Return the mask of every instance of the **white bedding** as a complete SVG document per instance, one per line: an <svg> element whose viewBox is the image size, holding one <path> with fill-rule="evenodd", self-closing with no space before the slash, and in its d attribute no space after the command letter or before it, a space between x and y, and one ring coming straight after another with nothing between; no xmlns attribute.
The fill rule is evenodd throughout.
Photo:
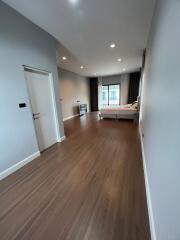
<svg viewBox="0 0 180 240"><path fill-rule="evenodd" d="M103 108L99 110L101 111L99 111L101 115L105 115L103 114L108 115L133 115L137 113L138 112L136 108L133 105L131 108L131 104L127 104L129 105L124 105L114 108L109 107L107 108Z"/></svg>

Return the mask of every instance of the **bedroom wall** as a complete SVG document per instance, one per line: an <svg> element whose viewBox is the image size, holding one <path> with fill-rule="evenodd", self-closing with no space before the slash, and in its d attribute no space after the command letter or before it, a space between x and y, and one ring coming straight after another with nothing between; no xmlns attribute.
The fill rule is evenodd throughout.
<svg viewBox="0 0 180 240"><path fill-rule="evenodd" d="M71 117L76 115L79 114L79 108L78 110L79 103L76 102L78 101L82 104L87 104L88 108L88 112L89 111L90 101L89 84L89 80L86 78L74 73L61 68L59 68L58 73L59 73L60 91L59 89L60 95L62 108L63 118L64 120Z"/></svg>
<svg viewBox="0 0 180 240"><path fill-rule="evenodd" d="M180 53L179 47L180 39L180 30L179 26L180 18L180 1L174 0L158 0L147 47L147 56L145 70L143 80L141 122L141 128L144 135L143 141L146 170L148 197L151 207L150 216L153 217L151 222L153 227L153 239L162 240L180 240L180 229L179 225L180 213L180 136L179 132L180 130L180 63L179 65Z"/></svg>
<svg viewBox="0 0 180 240"><path fill-rule="evenodd" d="M122 105L127 104L128 100L129 83L129 74L121 74L123 75L119 75L104 77L102 77L102 83L103 85L110 84L120 84L121 87L120 102Z"/></svg>
<svg viewBox="0 0 180 240"><path fill-rule="evenodd" d="M38 149L32 117L28 98L23 66L21 65L26 65L32 67L46 70L52 73L54 82L59 124L61 137L64 137L64 131L60 106L58 98L58 79L56 59L56 47L57 43L54 38L31 22L1 1L0 2L0 108L1 112L0 123L0 147L1 151L0 156L0 173L27 158L38 151ZM24 102L28 104L26 108L19 108L19 104Z"/></svg>

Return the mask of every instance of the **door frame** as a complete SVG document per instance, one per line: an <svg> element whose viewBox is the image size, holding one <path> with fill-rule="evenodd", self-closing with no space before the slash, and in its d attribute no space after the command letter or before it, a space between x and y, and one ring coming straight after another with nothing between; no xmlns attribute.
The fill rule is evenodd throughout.
<svg viewBox="0 0 180 240"><path fill-rule="evenodd" d="M49 77L48 78L50 85L50 93L52 101L53 115L55 129L56 135L56 140L57 142L61 142L60 131L59 123L58 120L57 107L55 95L54 86L53 75L52 73L45 70L40 69L23 65L23 71L25 72L26 69L45 74ZM31 102L28 89L26 77L25 79L26 86L28 97L29 102L30 104ZM32 109L31 103L30 106L31 113L32 115ZM34 122L33 120L33 124L35 132L36 132ZM38 143L37 135L36 133L36 139ZM39 146L38 147L39 149Z"/></svg>

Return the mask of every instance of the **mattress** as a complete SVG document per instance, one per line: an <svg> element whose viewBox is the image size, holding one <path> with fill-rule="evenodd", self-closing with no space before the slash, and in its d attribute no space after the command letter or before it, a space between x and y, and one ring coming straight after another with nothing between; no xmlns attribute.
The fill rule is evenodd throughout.
<svg viewBox="0 0 180 240"><path fill-rule="evenodd" d="M99 110L101 111L99 111L101 115L105 115L103 114L108 115L133 115L137 113L137 109L132 108L128 107L120 106L121 107L113 108L104 108Z"/></svg>

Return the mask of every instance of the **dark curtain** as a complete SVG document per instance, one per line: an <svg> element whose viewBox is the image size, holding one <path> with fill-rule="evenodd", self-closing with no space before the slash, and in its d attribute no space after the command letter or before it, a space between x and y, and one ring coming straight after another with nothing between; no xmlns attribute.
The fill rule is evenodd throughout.
<svg viewBox="0 0 180 240"><path fill-rule="evenodd" d="M141 76L141 72L136 72L134 73L130 73L130 79L129 90L128 103L132 103L137 100L137 98L139 94L139 85Z"/></svg>
<svg viewBox="0 0 180 240"><path fill-rule="evenodd" d="M90 105L91 111L98 111L98 78L91 78L89 79L90 85Z"/></svg>

